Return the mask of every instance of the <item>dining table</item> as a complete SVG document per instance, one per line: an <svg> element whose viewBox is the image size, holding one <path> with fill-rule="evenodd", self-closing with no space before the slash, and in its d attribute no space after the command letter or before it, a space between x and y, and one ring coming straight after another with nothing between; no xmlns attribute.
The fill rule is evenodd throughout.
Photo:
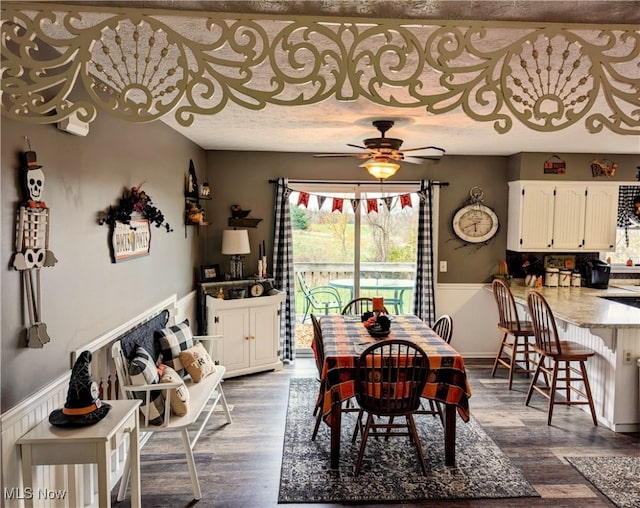
<svg viewBox="0 0 640 508"><path fill-rule="evenodd" d="M335 315L330 314L320 317L320 324L323 340L324 360L321 378L323 382L322 407L323 419L331 427L330 466L334 470L339 468L342 403L355 396L355 369L356 361L364 350L376 341L390 339L403 339L412 341L418 345L426 352L429 359L430 371L421 396L443 404L445 462L446 466L455 466L456 414L466 423L470 418L469 403L471 391L465 369L463 356L439 336L425 323L415 315L397 315L389 316L391 320L390 334L384 339L371 337L359 316Z"/></svg>

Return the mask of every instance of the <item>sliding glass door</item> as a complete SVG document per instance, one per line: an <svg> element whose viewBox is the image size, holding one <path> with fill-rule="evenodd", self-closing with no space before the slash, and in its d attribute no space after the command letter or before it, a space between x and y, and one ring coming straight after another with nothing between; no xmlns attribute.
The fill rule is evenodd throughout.
<svg viewBox="0 0 640 508"><path fill-rule="evenodd" d="M390 313L412 313L416 262L418 215L418 184L348 184L307 182L289 185L293 192L289 195L293 233L294 270L296 274L296 343L298 351L309 346L313 335L309 313L322 314L339 311L350 299L360 296L382 295Z"/></svg>

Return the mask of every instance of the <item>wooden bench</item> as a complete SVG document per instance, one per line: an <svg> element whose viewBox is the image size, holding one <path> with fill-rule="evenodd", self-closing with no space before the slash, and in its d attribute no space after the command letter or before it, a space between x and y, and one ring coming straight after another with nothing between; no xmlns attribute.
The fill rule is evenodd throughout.
<svg viewBox="0 0 640 508"><path fill-rule="evenodd" d="M180 431L194 496L197 501L202 497L193 454L193 450L199 438L216 406L220 402L224 411L227 423L233 423L221 385L225 370L224 366L216 364L216 370L196 383L187 375L184 380L189 392L188 410L184 416L178 416L170 412L170 391L180 387L181 383L174 382L142 385L132 384L129 372L129 362L135 355L135 350L139 346L148 350L157 347L156 332L168 326L170 314L166 309L124 334L112 344L111 352L115 365L123 398L136 399L135 392L146 392L146 399L143 403L149 403L151 392L162 391L165 398L164 419L162 425L149 425L149 415L140 414L141 448L154 432ZM222 339L222 336L194 336L194 342L201 342L213 360L214 343ZM120 502L125 496L129 478L129 458L126 464L117 498ZM176 460L164 460L160 459L152 462L176 462ZM195 431L194 437L190 437L189 431ZM201 423L196 427L199 419Z"/></svg>

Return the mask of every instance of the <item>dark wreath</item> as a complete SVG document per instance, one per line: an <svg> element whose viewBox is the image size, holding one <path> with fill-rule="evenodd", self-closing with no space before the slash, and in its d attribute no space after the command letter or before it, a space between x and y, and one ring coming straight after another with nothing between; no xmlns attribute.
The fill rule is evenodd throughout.
<svg viewBox="0 0 640 508"><path fill-rule="evenodd" d="M150 196L140 189L142 184L136 187L132 187L130 190L125 189L116 206L110 206L106 212L101 212L97 222L101 225L105 224L113 226L117 221L129 225L133 215L144 217L152 224L159 228L163 227L168 233L173 231L170 225L166 222L163 214L153 203Z"/></svg>

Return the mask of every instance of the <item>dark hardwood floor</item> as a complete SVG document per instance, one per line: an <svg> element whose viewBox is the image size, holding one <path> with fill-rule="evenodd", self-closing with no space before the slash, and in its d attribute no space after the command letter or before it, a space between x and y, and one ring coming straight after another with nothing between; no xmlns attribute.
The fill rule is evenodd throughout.
<svg viewBox="0 0 640 508"><path fill-rule="evenodd" d="M142 507L177 507L186 506L228 508L264 508L277 506L282 449L288 394L288 383L290 377L316 377L313 359L303 358L279 371L229 379L223 384L227 400L232 405L233 425L221 426L222 414L214 415L196 450L203 497L198 503L193 502L185 464L158 466L149 465L142 468ZM490 360L467 360L467 368L473 393L470 401L471 411L486 431L519 468L541 496L541 498L440 501L406 504L401 506L494 507L537 506L578 508L614 506L562 458L569 455L621 455L640 454L640 434L625 434L615 433L601 426L594 427L588 414L576 407L556 407L552 426L546 426L546 400L534 394L530 408L523 405L528 384L524 375L516 375L512 392L507 389L506 369L499 369L495 379L490 377L491 364ZM171 444L178 436L156 434L143 449L143 454L161 451L179 453L179 443ZM129 507L129 498L116 506ZM312 506L343 506L325 504Z"/></svg>

